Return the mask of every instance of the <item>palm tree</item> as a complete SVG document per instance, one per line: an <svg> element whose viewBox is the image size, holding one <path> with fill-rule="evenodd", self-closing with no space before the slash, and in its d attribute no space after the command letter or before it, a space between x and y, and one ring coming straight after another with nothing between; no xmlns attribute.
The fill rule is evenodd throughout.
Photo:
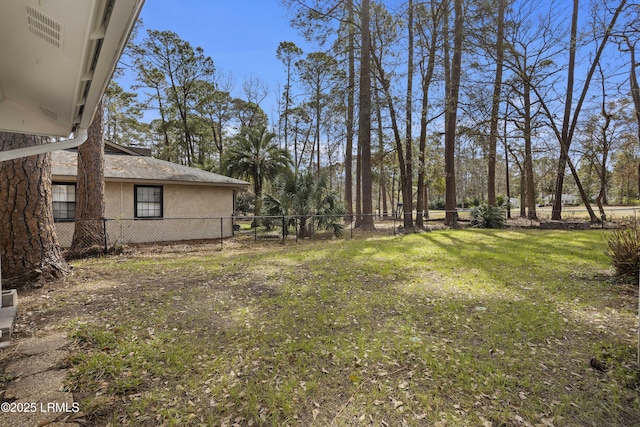
<svg viewBox="0 0 640 427"><path fill-rule="evenodd" d="M332 231L335 236L340 236L344 229L343 217L346 211L344 202L336 191L329 189L328 182L324 176L318 177L310 171L303 175L296 177L292 172L281 176L274 183L274 195L265 195L265 210L268 215L276 216L293 215L300 221L298 232L298 237L310 237L312 230L312 226Z"/></svg>
<svg viewBox="0 0 640 427"><path fill-rule="evenodd" d="M265 181L273 179L291 168L292 162L289 154L286 150L279 148L273 140L275 134L268 131L266 127L259 128L243 128L239 134L233 139L233 143L226 151L223 163L223 170L228 174L235 177L251 180L256 198L255 215L260 215L261 211L263 188ZM253 227L258 226L258 222L254 218Z"/></svg>

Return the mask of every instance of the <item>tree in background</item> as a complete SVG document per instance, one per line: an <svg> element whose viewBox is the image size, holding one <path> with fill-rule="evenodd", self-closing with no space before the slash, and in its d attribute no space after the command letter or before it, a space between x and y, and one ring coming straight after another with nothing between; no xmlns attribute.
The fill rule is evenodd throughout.
<svg viewBox="0 0 640 427"><path fill-rule="evenodd" d="M576 66L576 53L578 40L577 33L579 1L574 0L573 5L570 38L569 60L567 70L567 83L563 119L560 127L557 123L547 104L543 102L543 107L560 145L560 154L558 164L552 219L561 220L563 185L566 166L568 165L575 180L583 201L589 213L592 222L599 222L592 209L580 182L579 177L569 155L570 148L584 102L587 97L591 81L604 50L613 32L619 17L625 8L626 0L620 0L616 8L607 6L606 11L610 16L609 21L602 25L602 33L595 41L596 50L591 59L591 63L583 82L578 100L574 105L573 100ZM542 100L543 97L537 94Z"/></svg>
<svg viewBox="0 0 640 427"><path fill-rule="evenodd" d="M347 19L346 23L347 27L347 93L347 104L345 120L345 139L345 155L344 159L345 171L345 180L344 199L349 222L353 221L353 166L353 149L355 106L355 45L356 27L353 0L347 0L346 5Z"/></svg>
<svg viewBox="0 0 640 427"><path fill-rule="evenodd" d="M231 176L251 180L256 198L255 214L260 216L264 184L270 180L290 169L292 163L288 152L280 147L274 140L275 134L268 131L266 127L259 128L244 128L233 140L233 144L227 149L223 163L223 171ZM254 219L253 226L259 226L258 221Z"/></svg>
<svg viewBox="0 0 640 427"><path fill-rule="evenodd" d="M488 166L488 203L491 207L496 205L496 161L499 117L503 74L504 48L504 35L506 0L498 0L497 26L495 48L496 67L493 92L489 141Z"/></svg>
<svg viewBox="0 0 640 427"><path fill-rule="evenodd" d="M311 52L303 59L297 61L295 65L299 75L300 80L306 88L310 97L310 104L314 111L314 139L312 147L312 153L309 168L312 169L313 157L314 153L316 157L316 171L319 175L321 166L321 129L326 120L324 120L323 113L327 103L328 94L335 85L336 80L341 76L337 67L337 61L333 57L322 52Z"/></svg>
<svg viewBox="0 0 640 427"><path fill-rule="evenodd" d="M219 162L217 170L222 170L222 163L226 143L225 138L227 131L227 127L232 120L234 104L233 100L228 90L219 90L215 84L207 81L199 81L199 96L195 107L200 116L204 119L211 132L213 143L218 152ZM205 170L211 170L211 168L202 167L205 165L197 165Z"/></svg>
<svg viewBox="0 0 640 427"><path fill-rule="evenodd" d="M438 49L443 3L432 0L426 4L417 5L416 10L419 53L419 65L421 77L421 100L419 146L418 154L417 197L417 211L416 226L423 227L423 219L428 217L428 201L429 184L433 177L429 172L434 172L428 168L433 159L427 155L428 145L427 125L429 124L430 92L434 78L436 62L436 53Z"/></svg>
<svg viewBox="0 0 640 427"><path fill-rule="evenodd" d="M157 101L164 127L168 121L167 113L173 113L181 131L178 146L178 150L185 164L190 165L197 160L196 148L190 125L194 107L197 100L199 81L212 79L215 71L212 59L204 54L203 49L199 47L193 48L189 42L183 40L175 33L168 31L147 30L147 37L138 45L132 49L132 55L134 59L134 66L138 74L137 78L142 86L152 88L155 92L151 98ZM165 141L168 145L172 144L165 132Z"/></svg>
<svg viewBox="0 0 640 427"><path fill-rule="evenodd" d="M358 141L361 158L360 164L361 188L362 217L356 219L356 226L365 230L371 230L375 229L373 217L372 176L371 145L371 49L369 23L370 19L370 0L362 0L360 13L361 35L361 48L359 84Z"/></svg>
<svg viewBox="0 0 640 427"><path fill-rule="evenodd" d="M104 139L121 145L141 145L145 143L149 132L149 126L141 121L143 117L143 106L137 101L137 93L125 91L116 81L111 80L103 97L103 135Z"/></svg>
<svg viewBox="0 0 640 427"><path fill-rule="evenodd" d="M292 103L292 88L291 84L293 69L294 65L299 57L304 53L294 42L282 41L279 45L276 52L276 57L282 62L285 67L286 75L286 82L284 88L283 100L284 104L281 115L283 122L284 146L285 150L289 150L288 138L289 124L289 113Z"/></svg>
<svg viewBox="0 0 640 427"><path fill-rule="evenodd" d="M616 202L623 205L630 205L638 203L640 196L637 184L640 179L640 175L637 166L640 161L640 149L638 141L633 133L629 133L622 138L621 145L617 151L612 156L613 171L611 180L612 184L612 189L611 194L616 198Z"/></svg>
<svg viewBox="0 0 640 427"><path fill-rule="evenodd" d="M62 256L55 231L52 204L51 169L50 153L0 162L0 236L0 255L2 259L2 278L17 288L29 286L39 282L54 279L68 274L70 270ZM46 142L46 137L0 132L0 150L5 150L40 145Z"/></svg>
<svg viewBox="0 0 640 427"><path fill-rule="evenodd" d="M404 210L403 214L405 231L413 228L412 209L413 180L412 165L413 161L412 156L411 120L405 117L405 132L404 145L400 127L401 114L396 104L396 98L392 92L392 86L397 78L394 71L387 71L395 66L394 57L391 53L396 47L400 37L396 18L389 13L382 5L376 4L373 8L373 28L371 40L371 51L377 83L382 91L385 105L388 111L398 162L398 167L400 175L400 187ZM410 92L412 85L413 72L408 72L405 111L408 115L412 115L411 106L411 96ZM411 47L408 61L412 62L413 52ZM409 5L412 17L413 4ZM412 37L409 37L409 44L412 45ZM385 60L389 60L391 64L387 65ZM381 115L379 115L379 122L381 121Z"/></svg>
<svg viewBox="0 0 640 427"><path fill-rule="evenodd" d="M445 207L446 211L445 218L445 225L453 226L457 226L456 191L455 154L457 119L457 114L461 74L462 50L462 46L464 38L464 18L462 8L462 0L454 0L454 4L453 55L450 60L447 51L448 43L445 43L445 60L446 76L445 127L445 172L446 188ZM445 23L449 20L448 14L445 18Z"/></svg>

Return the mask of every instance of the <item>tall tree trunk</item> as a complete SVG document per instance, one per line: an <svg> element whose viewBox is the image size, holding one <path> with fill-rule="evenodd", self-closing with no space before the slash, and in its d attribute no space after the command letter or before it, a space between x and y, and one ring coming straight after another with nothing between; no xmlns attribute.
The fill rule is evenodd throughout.
<svg viewBox="0 0 640 427"><path fill-rule="evenodd" d="M347 1L349 31L348 32L348 79L347 98L346 137L345 160L345 193L344 197L346 210L349 220L349 222L353 221L353 187L352 174L353 152L354 122L354 109L355 99L354 95L355 89L355 28L354 17L353 0Z"/></svg>
<svg viewBox="0 0 640 427"><path fill-rule="evenodd" d="M382 196L382 215L385 220L389 217L388 202L388 193L387 188L386 179L381 182Z"/></svg>
<svg viewBox="0 0 640 427"><path fill-rule="evenodd" d="M362 221L360 228L367 230L371 230L375 229L373 217L372 176L371 149L371 78L370 55L369 8L370 0L363 0L361 6L361 34L362 38L361 45L360 87L359 94L359 116L358 143L362 152L361 156L362 186Z"/></svg>
<svg viewBox="0 0 640 427"><path fill-rule="evenodd" d="M0 236L0 255L2 259L2 277L10 286L25 287L68 274L70 269L62 257L55 230L52 205L51 174L50 153L0 162ZM46 137L0 132L0 150L28 147L45 143Z"/></svg>
<svg viewBox="0 0 640 427"><path fill-rule="evenodd" d="M320 177L321 165L321 149L320 144L321 137L320 133L321 129L321 110L322 110L320 97L321 95L319 90L317 90L316 95L316 124L315 135L316 145L317 153L316 151L317 161L317 176Z"/></svg>
<svg viewBox="0 0 640 427"><path fill-rule="evenodd" d="M613 14L606 31L601 40L597 51L593 58L582 89L581 95L571 118L573 86L574 82L576 45L577 38L578 0L573 0L573 7L570 52L568 68L567 93L562 131L559 138L561 151L559 158L555 193L556 197L553 208L552 219L560 220L562 204L561 199L563 189L564 173L568 163L592 222L600 221L593 212L586 194L583 190L579 177L569 158L569 151L574 131L576 127L582 105L586 97L593 75L617 20L626 5L626 0L621 0ZM548 111L547 117L553 117Z"/></svg>
<svg viewBox="0 0 640 427"><path fill-rule="evenodd" d="M362 225L362 148L358 141L357 145L356 160L356 184L355 207L356 211L355 216L355 227L358 228Z"/></svg>
<svg viewBox="0 0 640 427"><path fill-rule="evenodd" d="M596 216L590 203L588 196L585 191L578 174L577 170L574 165L570 157L567 157L567 162L575 182L582 200L589 215L591 223L598 223L602 221Z"/></svg>
<svg viewBox="0 0 640 427"><path fill-rule="evenodd" d="M167 127L167 123L165 117L165 110L163 106L160 90L161 89L157 86L155 87L157 95L159 109L159 113L161 118L161 128L163 135L165 150L170 151L170 144ZM163 160L167 160L172 161L167 154Z"/></svg>
<svg viewBox="0 0 640 427"><path fill-rule="evenodd" d="M603 150L601 160L598 166L598 174L600 186L596 202L598 206L601 220L606 222L606 214L604 210L604 205L608 204L606 194L607 181L608 181L607 161L609 153L610 145L608 136L608 132L613 116L607 111L606 98L606 94L604 74L601 66L598 67L602 78L602 92L601 115L604 119L605 123L601 131L601 137Z"/></svg>
<svg viewBox="0 0 640 427"><path fill-rule="evenodd" d="M579 0L573 0L573 7L571 29L567 84L564 113L560 144L561 148L558 165L556 183L554 203L552 213L552 219L557 220L561 220L562 200L562 196L565 171L568 159L570 141L569 140L569 131L571 115L575 69L575 63L577 44L577 26L578 20Z"/></svg>
<svg viewBox="0 0 640 427"><path fill-rule="evenodd" d="M511 203L510 182L509 159L508 160L509 153L507 135L507 129L508 123L506 119L509 113L505 112L505 118L503 126L504 126L503 136L505 159L505 179L506 183L507 213L507 219L511 219Z"/></svg>
<svg viewBox="0 0 640 427"><path fill-rule="evenodd" d="M404 227L406 231L413 229L413 194L412 147L413 143L412 132L412 117L413 113L412 102L413 83L414 51L413 4L413 0L409 0L408 5L408 43L407 80L405 138L405 176L403 182Z"/></svg>
<svg viewBox="0 0 640 427"><path fill-rule="evenodd" d="M495 76L492 100L492 108L490 128L489 147L489 151L488 156L489 160L488 171L488 204L494 206L496 203L496 158L498 133L497 129L498 125L503 70L504 48L503 49L504 28L505 0L499 0L498 5L498 9L496 51L496 72Z"/></svg>
<svg viewBox="0 0 640 427"><path fill-rule="evenodd" d="M445 106L445 177L446 193L445 206L446 212L445 221L445 225L452 226L457 226L456 191L455 162L456 127L459 90L461 74L461 59L462 53L463 29L462 0L454 0L454 50L451 65L450 75L446 84L447 88ZM444 22L448 21L447 17Z"/></svg>
<svg viewBox="0 0 640 427"><path fill-rule="evenodd" d="M537 220L535 197L535 182L533 170L532 139L531 91L529 79L525 77L524 82L524 92L523 96L524 100L524 127L523 131L525 143L525 159L524 163L525 167L526 193L526 205L528 209L528 219L533 220Z"/></svg>
<svg viewBox="0 0 640 427"><path fill-rule="evenodd" d="M520 201L521 199L520 208L520 218L526 218L526 196L527 192L526 183L526 175L524 169L520 168Z"/></svg>
<svg viewBox="0 0 640 427"><path fill-rule="evenodd" d="M638 82L636 69L637 65L635 53L635 43L631 43L628 37L625 34L624 39L630 54L630 90L634 106L634 115L637 123L636 129L638 141L640 141L640 86ZM640 194L640 163L638 166L638 194Z"/></svg>
<svg viewBox="0 0 640 427"><path fill-rule="evenodd" d="M398 160L398 166L400 173L400 185L403 207L403 222L405 229L413 229L411 210L412 200L412 188L410 174L407 170L407 166L409 163L406 159L405 155L406 149L403 145L397 118L397 113L395 107L390 85L391 81L387 78L380 58L373 54L374 62L378 71L378 78L384 92L385 98L389 113L396 148L396 152ZM381 115L381 103L378 97L377 84L376 87L375 96L376 100L379 128L379 137L382 141L383 136L382 127L383 125ZM409 213L407 216L407 209L409 209ZM409 218L409 223L406 222Z"/></svg>
<svg viewBox="0 0 640 427"><path fill-rule="evenodd" d="M505 148L508 152L513 158L520 174L520 217L525 218L526 216L526 191L525 168L522 162L520 162L510 146L506 142L506 132L505 135Z"/></svg>
<svg viewBox="0 0 640 427"><path fill-rule="evenodd" d="M630 90L634 104L634 114L638 125L637 130L638 139L640 142L640 84L639 86L636 70L637 64L635 54L635 44L630 43L629 39L626 37L626 41L630 54Z"/></svg>
<svg viewBox="0 0 640 427"><path fill-rule="evenodd" d="M104 150L102 112L102 103L100 103L93 121L89 128L87 141L78 148L77 165L76 204L76 219L74 232L70 250L75 253L92 248L100 252L104 249L106 238L103 220L105 212L104 161Z"/></svg>
<svg viewBox="0 0 640 427"><path fill-rule="evenodd" d="M374 78L373 85L373 98L375 105L375 109L377 128L378 150L381 154L380 157L380 179L379 177L380 186L383 187L386 180L386 172L384 154L385 151L384 146L384 125L382 117L382 103L379 96L379 89ZM386 199L384 205L385 206L384 210L386 211ZM382 194L384 195L384 190Z"/></svg>
<svg viewBox="0 0 640 427"><path fill-rule="evenodd" d="M421 85L422 93L422 99L420 121L419 150L418 157L419 168L417 182L417 210L416 227L422 227L424 226L423 218L428 218L428 190L425 182L426 176L425 156L427 133L427 126L429 102L429 92L435 67L435 61L438 37L438 31L437 31L439 16L432 1L431 5L432 9L432 20L433 24L429 50L429 57L426 68L422 70L422 81Z"/></svg>

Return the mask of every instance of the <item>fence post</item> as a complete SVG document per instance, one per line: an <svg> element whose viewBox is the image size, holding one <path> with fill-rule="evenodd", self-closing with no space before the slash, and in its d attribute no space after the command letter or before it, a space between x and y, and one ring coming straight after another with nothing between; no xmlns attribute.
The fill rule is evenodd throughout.
<svg viewBox="0 0 640 427"><path fill-rule="evenodd" d="M221 249L223 249L223 217L220 217L220 239Z"/></svg>
<svg viewBox="0 0 640 427"><path fill-rule="evenodd" d="M108 251L108 245L107 232L106 223L107 219L105 218L103 218L103 226L104 244L104 252L107 253Z"/></svg>
<svg viewBox="0 0 640 427"><path fill-rule="evenodd" d="M396 216L394 213L393 218L393 236L396 236Z"/></svg>
<svg viewBox="0 0 640 427"><path fill-rule="evenodd" d="M284 245L286 237L286 233L285 224L286 224L285 220L285 216L283 214L282 219L282 242Z"/></svg>

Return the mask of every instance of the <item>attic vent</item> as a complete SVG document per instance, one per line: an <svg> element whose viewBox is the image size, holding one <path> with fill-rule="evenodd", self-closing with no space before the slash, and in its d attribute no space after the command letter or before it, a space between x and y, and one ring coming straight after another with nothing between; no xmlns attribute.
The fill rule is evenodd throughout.
<svg viewBox="0 0 640 427"><path fill-rule="evenodd" d="M41 113L47 117L53 120L57 121L58 119L58 115L57 113L46 108L42 106L40 106Z"/></svg>
<svg viewBox="0 0 640 427"><path fill-rule="evenodd" d="M27 22L30 32L49 43L58 48L61 46L61 25L54 20L28 5L27 6Z"/></svg>

